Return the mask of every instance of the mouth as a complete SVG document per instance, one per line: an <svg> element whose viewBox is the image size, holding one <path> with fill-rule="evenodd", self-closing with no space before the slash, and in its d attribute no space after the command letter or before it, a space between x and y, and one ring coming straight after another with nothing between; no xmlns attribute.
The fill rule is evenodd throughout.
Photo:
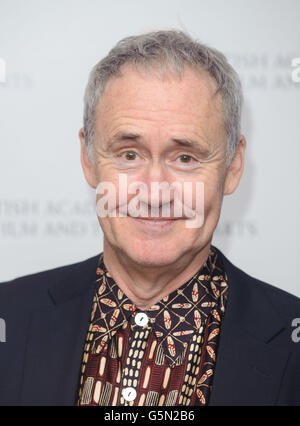
<svg viewBox="0 0 300 426"><path fill-rule="evenodd" d="M153 229L160 229L160 230L164 229L169 228L175 225L180 218L169 218L159 217L155 218L149 217L136 217L128 216L131 218L137 223L141 225L142 226Z"/></svg>

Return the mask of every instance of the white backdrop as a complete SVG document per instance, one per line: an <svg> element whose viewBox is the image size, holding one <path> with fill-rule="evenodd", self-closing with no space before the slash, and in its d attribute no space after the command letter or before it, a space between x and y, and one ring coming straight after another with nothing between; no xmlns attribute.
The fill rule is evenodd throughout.
<svg viewBox="0 0 300 426"><path fill-rule="evenodd" d="M94 193L85 182L80 163L80 146L77 134L82 124L82 98L90 69L120 38L149 30L176 28L188 31L193 36L225 53L242 77L245 94L243 130L248 142L245 172L238 191L225 199L221 219L214 237L214 244L222 250L232 262L250 274L300 296L300 286L298 268L300 249L299 241L300 193L299 188L300 166L300 83L292 80L292 58L300 58L300 0L114 0L110 2L98 0L0 0L0 278L0 282L19 276L82 260L102 251L102 237L94 208Z"/></svg>

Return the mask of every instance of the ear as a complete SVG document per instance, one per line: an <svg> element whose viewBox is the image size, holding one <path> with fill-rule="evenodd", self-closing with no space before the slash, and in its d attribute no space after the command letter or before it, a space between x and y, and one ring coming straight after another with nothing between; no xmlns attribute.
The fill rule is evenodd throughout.
<svg viewBox="0 0 300 426"><path fill-rule="evenodd" d="M85 140L84 130L82 127L79 131L79 136L81 144L81 163L86 180L88 183L92 188L96 188L97 186L97 181L94 169L94 166L88 156Z"/></svg>
<svg viewBox="0 0 300 426"><path fill-rule="evenodd" d="M243 172L246 143L246 140L243 134L242 136L241 134L238 146L237 145L236 150L231 162L227 169L224 187L224 195L228 195L233 193L236 189L238 185Z"/></svg>

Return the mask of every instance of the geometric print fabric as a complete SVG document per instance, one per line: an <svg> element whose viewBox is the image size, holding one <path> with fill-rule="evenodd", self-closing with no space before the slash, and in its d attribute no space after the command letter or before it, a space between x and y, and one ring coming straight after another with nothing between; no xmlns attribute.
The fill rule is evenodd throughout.
<svg viewBox="0 0 300 426"><path fill-rule="evenodd" d="M82 362L77 405L106 405L119 406L123 405L170 406L206 405L209 399L216 361L218 342L222 320L225 312L228 285L221 260L212 245L207 260L195 275L183 285L146 311L149 321L145 326L137 325L134 320L136 315L141 312L119 288L107 270L103 260L103 253L100 254L96 271L95 290L90 325L86 340ZM136 397L131 401L124 400L122 391L129 387L135 389Z"/></svg>

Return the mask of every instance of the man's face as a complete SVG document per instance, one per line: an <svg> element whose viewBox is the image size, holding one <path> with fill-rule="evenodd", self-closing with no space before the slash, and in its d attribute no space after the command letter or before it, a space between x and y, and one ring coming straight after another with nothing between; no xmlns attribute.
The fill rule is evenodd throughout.
<svg viewBox="0 0 300 426"><path fill-rule="evenodd" d="M142 181L147 185L149 197L148 202L149 208L151 204L151 182L181 183L190 182L194 190L197 182L202 182L204 187L204 224L200 227L187 228L187 217L163 221L144 220L133 216L99 218L105 240L116 252L120 251L132 261L142 266L164 266L173 264L184 255L191 257L209 244L220 214L226 175L226 136L222 103L220 95L213 96L217 85L212 78L204 71L200 74L186 67L182 80L170 73L163 79L151 73L139 73L128 65L122 72L122 76L110 80L107 85L96 110L95 127L93 178L88 178L90 184L95 187L100 182L108 181L114 183L117 191L117 216L118 216L118 183L120 174L126 174L128 186L133 182ZM192 205L196 205L196 193L193 189ZM135 196L128 194L128 201ZM172 196L170 202L172 216ZM86 176L92 173L85 170Z"/></svg>

